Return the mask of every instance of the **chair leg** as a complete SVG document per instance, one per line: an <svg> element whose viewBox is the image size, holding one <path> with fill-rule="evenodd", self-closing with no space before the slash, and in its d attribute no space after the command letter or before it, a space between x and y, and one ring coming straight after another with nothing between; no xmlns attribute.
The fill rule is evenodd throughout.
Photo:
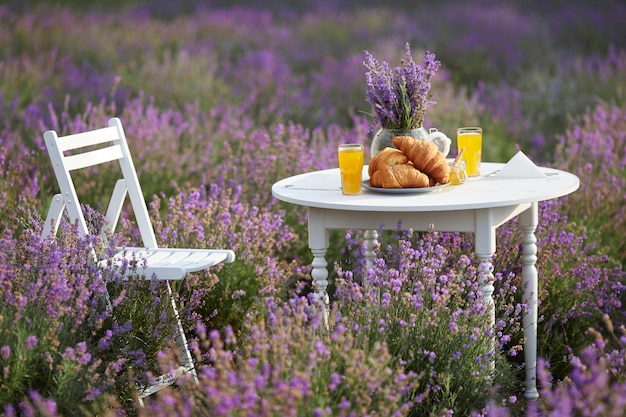
<svg viewBox="0 0 626 417"><path fill-rule="evenodd" d="M177 324L177 331L176 342L178 350L178 356L182 366L167 374L162 375L154 380L149 386L136 386L139 392L138 399L139 406L143 408L144 404L143 399L157 392L162 389L175 383L178 378L187 373L191 373L197 385L199 382L197 373L184 331L178 310L169 281L167 281L167 287L171 305Z"/></svg>
<svg viewBox="0 0 626 417"><path fill-rule="evenodd" d="M184 330L169 281L168 280L167 286L173 312L176 319L178 329L176 340L180 360L185 368L185 370L193 375L195 383L198 384L199 382L191 353L188 346L188 342Z"/></svg>

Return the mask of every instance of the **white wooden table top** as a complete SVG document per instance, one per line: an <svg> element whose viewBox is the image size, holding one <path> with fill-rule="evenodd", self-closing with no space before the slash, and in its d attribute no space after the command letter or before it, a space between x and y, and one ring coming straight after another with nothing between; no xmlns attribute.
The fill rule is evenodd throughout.
<svg viewBox="0 0 626 417"><path fill-rule="evenodd" d="M575 191L579 186L579 180L577 176L567 172L550 168L538 167L547 174L545 178L500 178L496 176L485 176L505 166L501 163L481 163L481 176L469 178L463 185L449 185L428 193L406 194L392 194L377 192L363 188L362 194L354 196L344 196L341 192L340 172L337 168L305 173L283 179L272 185L272 194L279 200L303 206L328 209L354 211L399 212L472 210L484 208L508 206L532 202L543 201L563 196ZM367 165L363 170L363 180L368 180Z"/></svg>

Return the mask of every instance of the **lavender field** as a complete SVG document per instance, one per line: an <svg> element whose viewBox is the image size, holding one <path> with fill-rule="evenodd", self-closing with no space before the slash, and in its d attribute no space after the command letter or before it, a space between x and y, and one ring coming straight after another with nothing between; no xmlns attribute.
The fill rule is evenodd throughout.
<svg viewBox="0 0 626 417"><path fill-rule="evenodd" d="M626 61L626 4L621 1L385 1L116 1L97 3L67 0L1 2L0 15L0 416L625 416L626 400ZM483 160L506 162L519 148L539 164L569 171L580 177L581 188L570 196L540 204L537 234L539 284L538 401L525 400L521 284L521 227L516 219L497 229L498 248L494 257L496 327L487 328L471 234L403 230L381 234L376 267L366 270L362 230L333 231L328 256L331 285L330 329L326 331L309 298L311 255L307 247L306 209L279 202L271 196L271 184L286 176L337 166L336 145L350 140L369 146L375 130L365 96L364 51L398 65L408 41L416 58L431 50L442 63L430 89L437 104L428 109L424 124L452 136L460 125L480 125L484 131ZM164 285L142 276L124 282L99 270L89 260L117 172L113 166L84 174L78 182L94 236L81 238L66 220L54 242L39 238L50 201L58 189L41 134L52 128L64 135L104 126L110 117L121 117L161 247L233 248L238 260L172 284L198 369L199 384L188 377L148 398L140 408L135 385L178 366L174 345L175 322ZM129 207L107 245L130 246L140 241ZM108 290L114 310L103 301ZM494 336L497 352L489 351Z"/></svg>

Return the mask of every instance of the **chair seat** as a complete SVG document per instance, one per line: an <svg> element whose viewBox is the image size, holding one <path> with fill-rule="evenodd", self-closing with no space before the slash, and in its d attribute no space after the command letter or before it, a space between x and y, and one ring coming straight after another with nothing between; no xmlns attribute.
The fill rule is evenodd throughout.
<svg viewBox="0 0 626 417"><path fill-rule="evenodd" d="M99 262L100 266L104 268L115 267L121 268L124 264L129 265L136 262L137 268L126 268L124 277L135 273L144 274L147 280L154 276L158 279L165 280L180 280L188 273L207 269L221 263L232 263L236 256L232 250L200 249L155 248L125 247L123 248L116 248L117 252L113 257Z"/></svg>

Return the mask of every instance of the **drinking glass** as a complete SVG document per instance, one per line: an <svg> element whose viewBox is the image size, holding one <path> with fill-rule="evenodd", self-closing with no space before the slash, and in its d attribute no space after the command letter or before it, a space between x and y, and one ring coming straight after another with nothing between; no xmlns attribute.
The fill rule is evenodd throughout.
<svg viewBox="0 0 626 417"><path fill-rule="evenodd" d="M361 191L362 172L364 163L364 148L362 144L352 143L338 145L338 157L339 167L341 174L342 193L345 195L358 195Z"/></svg>
<svg viewBox="0 0 626 417"><path fill-rule="evenodd" d="M449 160L448 161L451 170L450 177L450 183L453 185L459 185L464 184L467 176L466 171L466 161L462 159L456 162Z"/></svg>
<svg viewBox="0 0 626 417"><path fill-rule="evenodd" d="M465 148L463 158L466 162L466 172L468 177L480 176L480 169L482 149L482 129L479 127L461 127L457 129L457 136L458 150Z"/></svg>

